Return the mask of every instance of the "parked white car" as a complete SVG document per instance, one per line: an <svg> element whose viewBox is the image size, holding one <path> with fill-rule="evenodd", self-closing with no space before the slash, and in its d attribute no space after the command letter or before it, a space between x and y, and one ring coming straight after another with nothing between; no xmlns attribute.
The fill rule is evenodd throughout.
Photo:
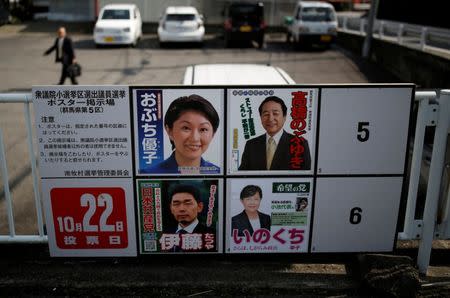
<svg viewBox="0 0 450 298"><path fill-rule="evenodd" d="M93 36L96 45L105 45L122 44L136 46L142 35L142 21L140 12L137 6L133 4L111 4L103 7L99 13L99 17L95 25Z"/></svg>
<svg viewBox="0 0 450 298"><path fill-rule="evenodd" d="M330 45L334 42L337 36L337 19L334 7L330 3L315 1L299 1L296 6L294 17L285 17L285 23L287 31L287 42L294 41L297 45L320 44Z"/></svg>
<svg viewBox="0 0 450 298"><path fill-rule="evenodd" d="M196 8L191 6L171 6L166 9L160 20L157 32L160 44L164 44L166 42L195 42L202 43L204 39L205 31L203 16L199 14Z"/></svg>
<svg viewBox="0 0 450 298"><path fill-rule="evenodd" d="M284 85L295 84L295 81L282 69L278 67L268 65L256 64L198 64L196 65L188 66L185 71L183 82L183 85Z"/></svg>

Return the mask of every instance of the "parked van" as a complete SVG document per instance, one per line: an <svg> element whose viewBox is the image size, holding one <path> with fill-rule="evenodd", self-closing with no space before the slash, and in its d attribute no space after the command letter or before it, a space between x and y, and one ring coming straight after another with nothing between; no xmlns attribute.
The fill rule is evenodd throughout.
<svg viewBox="0 0 450 298"><path fill-rule="evenodd" d="M278 67L259 64L198 64L196 65L188 66L186 69L183 81L183 85L278 85L295 84L295 81L282 69Z"/></svg>
<svg viewBox="0 0 450 298"><path fill-rule="evenodd" d="M285 23L287 31L287 43L292 41L298 45L321 44L329 45L335 42L337 35L337 21L335 9L332 5L326 2L314 1L299 1L296 6L293 17L285 17Z"/></svg>
<svg viewBox="0 0 450 298"><path fill-rule="evenodd" d="M224 13L225 18L224 25L224 30L225 46L229 47L236 42L248 42L253 40L257 43L259 48L262 48L264 43L264 37L266 26L264 19L264 6L262 2L258 2L254 3L245 1L233 2L226 6Z"/></svg>

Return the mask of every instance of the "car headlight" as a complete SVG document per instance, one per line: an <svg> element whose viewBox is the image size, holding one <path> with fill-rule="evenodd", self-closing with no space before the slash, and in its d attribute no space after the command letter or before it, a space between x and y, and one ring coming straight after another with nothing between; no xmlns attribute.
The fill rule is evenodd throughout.
<svg viewBox="0 0 450 298"><path fill-rule="evenodd" d="M122 30L125 32L130 32L130 28L128 27L127 27Z"/></svg>
<svg viewBox="0 0 450 298"><path fill-rule="evenodd" d="M101 28L95 28L95 32L98 33L102 33L104 30Z"/></svg>

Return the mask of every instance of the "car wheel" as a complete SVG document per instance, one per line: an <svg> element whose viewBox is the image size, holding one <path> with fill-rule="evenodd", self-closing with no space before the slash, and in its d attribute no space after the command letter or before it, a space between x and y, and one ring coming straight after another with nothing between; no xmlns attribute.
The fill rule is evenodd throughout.
<svg viewBox="0 0 450 298"><path fill-rule="evenodd" d="M288 31L286 34L286 43L289 43L287 44L291 43L291 35Z"/></svg>
<svg viewBox="0 0 450 298"><path fill-rule="evenodd" d="M225 46L226 48L230 48L232 44L232 42L227 34L225 34Z"/></svg>
<svg viewBox="0 0 450 298"><path fill-rule="evenodd" d="M257 42L258 43L258 47L259 49L263 48L264 42L264 38L263 36L259 38Z"/></svg>

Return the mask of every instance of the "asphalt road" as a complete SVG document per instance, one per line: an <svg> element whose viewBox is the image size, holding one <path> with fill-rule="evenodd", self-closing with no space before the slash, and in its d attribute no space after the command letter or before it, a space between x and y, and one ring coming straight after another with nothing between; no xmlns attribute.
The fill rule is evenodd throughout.
<svg viewBox="0 0 450 298"><path fill-rule="evenodd" d="M281 33L269 35L265 47L261 50L251 47L225 49L223 39L215 35L208 35L204 46L200 48L193 46L175 46L161 49L154 34L146 34L137 48L119 47L96 49L90 34L69 33L74 42L78 62L83 66L83 75L80 79L80 84L180 84L185 68L189 65L200 63L268 63L283 68L299 83L363 83L383 80L379 78L373 78L371 73L363 74L359 68L359 61L354 60L341 50L334 47L329 50L313 49L298 51L284 42L285 36ZM20 25L0 27L0 54L2 58L0 62L0 92L27 91L34 85L54 84L59 80L60 64L54 63L54 56L42 56L43 52L54 43L55 34L51 32L23 32L27 29ZM388 77L384 81L388 82L393 79Z"/></svg>

